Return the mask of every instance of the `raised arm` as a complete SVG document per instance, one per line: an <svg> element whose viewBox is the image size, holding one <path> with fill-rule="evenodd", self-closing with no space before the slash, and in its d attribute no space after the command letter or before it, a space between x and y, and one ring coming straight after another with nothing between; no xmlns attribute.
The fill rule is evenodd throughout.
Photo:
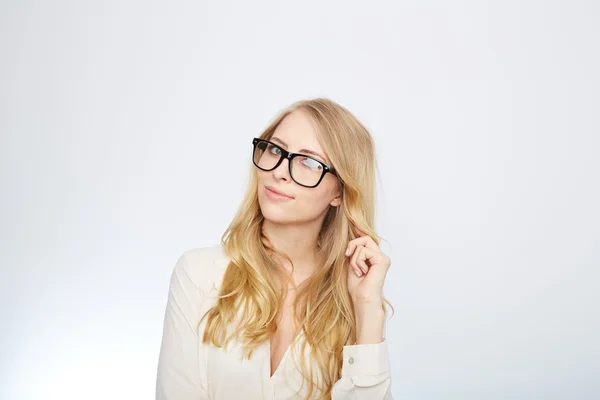
<svg viewBox="0 0 600 400"><path fill-rule="evenodd" d="M348 279L348 289L353 301L356 320L357 344L350 346L344 346L341 378L335 383L332 389L332 400L352 399L357 400L393 400L391 392L391 377L388 344L384 336L385 324L385 315L382 306L384 280L391 263L390 258L384 254L374 240L357 229L359 236L348 243L345 255L349 258Z"/></svg>

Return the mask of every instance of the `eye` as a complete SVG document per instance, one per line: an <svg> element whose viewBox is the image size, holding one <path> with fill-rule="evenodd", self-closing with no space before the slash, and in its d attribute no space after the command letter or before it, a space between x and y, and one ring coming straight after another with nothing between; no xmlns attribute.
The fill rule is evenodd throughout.
<svg viewBox="0 0 600 400"><path fill-rule="evenodd" d="M276 155L280 155L280 148L274 145L270 144L269 143L268 150L269 152Z"/></svg>
<svg viewBox="0 0 600 400"><path fill-rule="evenodd" d="M307 157L304 157L301 161L302 164L307 167L314 171L318 171L322 169L323 168L322 164L321 164L315 160Z"/></svg>

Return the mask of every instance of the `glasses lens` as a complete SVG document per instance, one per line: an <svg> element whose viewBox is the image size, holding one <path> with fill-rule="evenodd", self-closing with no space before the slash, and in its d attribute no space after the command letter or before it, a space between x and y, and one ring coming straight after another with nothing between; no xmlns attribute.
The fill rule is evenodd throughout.
<svg viewBox="0 0 600 400"><path fill-rule="evenodd" d="M302 185L309 186L315 186L323 174L323 165L311 158L302 156L297 156L293 158L292 163L291 173L294 180Z"/></svg>
<svg viewBox="0 0 600 400"><path fill-rule="evenodd" d="M280 148L274 145L264 141L260 141L255 145L253 159L254 157L254 163L260 168L266 170L270 170L275 167L281 156Z"/></svg>
<svg viewBox="0 0 600 400"><path fill-rule="evenodd" d="M309 157L301 156L297 156L292 159L291 170L292 178L299 184L307 186L315 186L323 174L323 165L317 161ZM273 169L281 157L281 148L265 141L259 141L254 148L253 160L256 166L264 170L269 170Z"/></svg>

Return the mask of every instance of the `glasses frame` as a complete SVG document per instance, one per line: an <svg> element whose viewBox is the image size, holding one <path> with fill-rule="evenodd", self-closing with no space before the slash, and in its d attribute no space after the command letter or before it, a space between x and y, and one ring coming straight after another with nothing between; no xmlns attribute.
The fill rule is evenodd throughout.
<svg viewBox="0 0 600 400"><path fill-rule="evenodd" d="M281 164L284 159L288 159L288 169L290 176L294 182L301 186L309 188L314 188L318 186L327 173L331 173L335 176L337 176L333 167L307 154L290 152L284 149L279 145L268 140L259 138L253 138L252 142L253 146L252 161L256 167L264 171L271 171L277 168ZM301 184L293 178L292 169L292 159L298 156L306 157L317 162L323 166L322 174L316 184L312 186ZM273 168L269 169L265 169L257 165L254 159L254 154L255 156L257 144L261 142L265 142L276 147L281 150L280 158Z"/></svg>

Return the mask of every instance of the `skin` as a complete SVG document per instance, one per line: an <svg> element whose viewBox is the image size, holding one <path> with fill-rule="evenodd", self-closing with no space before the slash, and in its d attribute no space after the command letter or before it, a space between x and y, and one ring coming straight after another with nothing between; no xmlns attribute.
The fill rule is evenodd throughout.
<svg viewBox="0 0 600 400"><path fill-rule="evenodd" d="M341 192L339 183L333 174L328 173L316 188L307 188L297 184L290 178L288 160L284 160L277 168L271 171L258 170L258 199L264 219L263 232L275 247L287 253L294 263L295 269L293 275L294 280L297 284L312 274L316 267L315 255L317 246L317 238L328 208L341 205ZM291 152L297 152L301 149L309 149L322 155L321 160L331 166L331 162L318 142L315 129L303 110L295 110L280 123L270 140ZM271 186L295 199L283 202L271 200L266 196L265 186ZM283 259L285 268L291 268ZM285 142L288 146L283 146L279 140Z"/></svg>
<svg viewBox="0 0 600 400"><path fill-rule="evenodd" d="M263 232L275 247L287 253L293 261L295 267L292 273L293 280L298 285L312 274L317 267L315 255L317 247L317 239L328 208L340 206L342 193L336 176L328 173L317 187L309 188L299 185L290 178L288 160L284 160L276 169L269 171L258 170L258 199L264 219ZM346 256L350 258L350 267L348 273L348 282L349 292L353 300L357 325L357 344L374 344L383 342L384 313L381 307L383 283L391 261L379 248L372 238L359 232L361 235L348 243ZM332 164L319 143L315 129L304 110L299 109L286 116L276 129L270 140L288 151L302 153L301 149L309 149L322 155L321 160L330 165ZM271 375L277 368L286 349L292 340L295 327L289 307L293 301L293 292L290 292L285 300L276 333L271 340ZM265 186L270 186L294 198L289 201L273 201L267 197ZM291 272L291 266L287 260L282 259L281 264Z"/></svg>

